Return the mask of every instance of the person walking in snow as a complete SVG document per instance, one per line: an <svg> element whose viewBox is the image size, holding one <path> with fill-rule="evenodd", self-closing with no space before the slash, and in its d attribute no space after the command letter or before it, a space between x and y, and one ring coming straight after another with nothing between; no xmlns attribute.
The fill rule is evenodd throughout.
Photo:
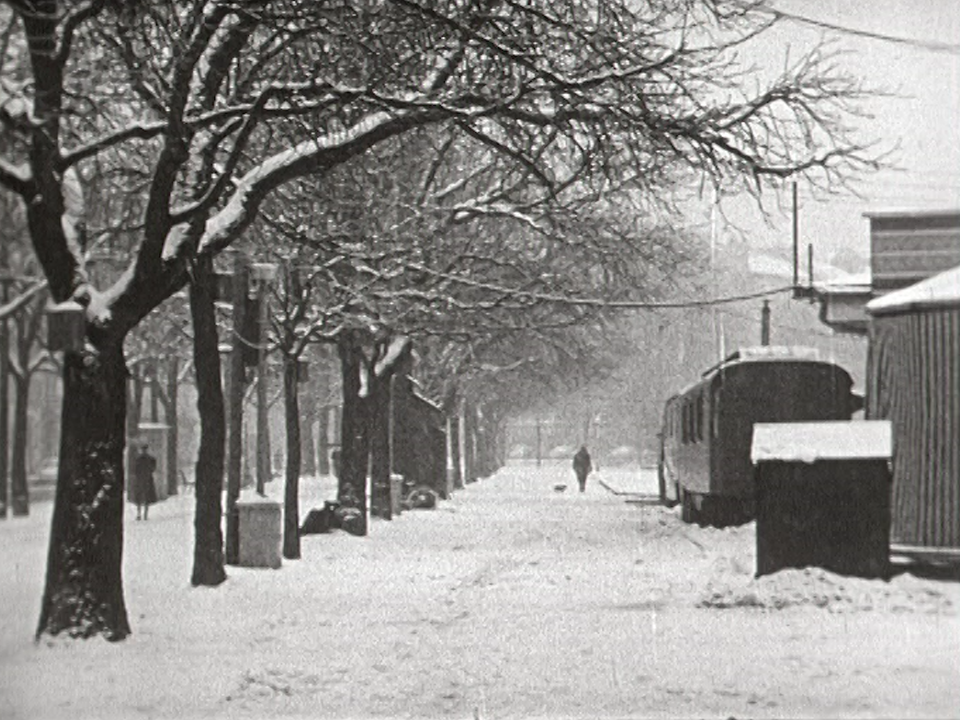
<svg viewBox="0 0 960 720"><path fill-rule="evenodd" d="M157 466L157 461L149 452L148 444L142 444L139 455L135 458L134 469L133 500L137 508L137 520L141 520L141 508L143 520L147 520L149 506L157 501L157 494L153 476Z"/></svg>
<svg viewBox="0 0 960 720"><path fill-rule="evenodd" d="M581 446L573 458L572 466L577 478L579 489L581 493L585 491L587 478L592 469L591 458L587 449L585 446Z"/></svg>

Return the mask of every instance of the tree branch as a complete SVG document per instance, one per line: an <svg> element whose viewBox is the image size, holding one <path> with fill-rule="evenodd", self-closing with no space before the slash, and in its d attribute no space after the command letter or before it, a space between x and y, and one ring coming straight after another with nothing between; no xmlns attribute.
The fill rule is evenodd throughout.
<svg viewBox="0 0 960 720"><path fill-rule="evenodd" d="M102 10L105 4L105 0L90 0L90 2L83 3L70 11L60 20L61 34L59 46L55 53L55 62L63 67L69 58L71 52L74 36L77 29L83 22L96 15Z"/></svg>
<svg viewBox="0 0 960 720"><path fill-rule="evenodd" d="M32 174L29 167L26 163L14 164L0 158L0 185L21 196L27 198L33 194L35 187L33 181Z"/></svg>

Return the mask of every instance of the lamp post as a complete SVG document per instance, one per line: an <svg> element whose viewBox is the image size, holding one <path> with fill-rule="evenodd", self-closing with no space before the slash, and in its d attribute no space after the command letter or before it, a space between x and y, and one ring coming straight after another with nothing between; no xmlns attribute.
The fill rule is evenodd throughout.
<svg viewBox="0 0 960 720"><path fill-rule="evenodd" d="M268 434L269 430L268 419L267 355L269 287L276 277L278 267L274 264L262 263L255 263L250 265L250 298L258 300L257 345L258 374L257 387L257 458L256 491L261 496L265 495L265 484L270 479L271 469L271 460L269 454Z"/></svg>
<svg viewBox="0 0 960 720"><path fill-rule="evenodd" d="M243 330L246 320L248 270L243 256L237 255L233 259L232 278L230 291L233 330L229 366L228 418L227 481L225 552L225 563L235 565L239 563L239 512L237 506L241 484L243 444L243 392L245 371Z"/></svg>
<svg viewBox="0 0 960 720"><path fill-rule="evenodd" d="M0 318L0 519L6 519L9 494L8 478L9 468L9 336L7 318ZM14 279L11 275L5 272L0 275L0 292L2 296L0 303L5 304L9 301L9 288Z"/></svg>

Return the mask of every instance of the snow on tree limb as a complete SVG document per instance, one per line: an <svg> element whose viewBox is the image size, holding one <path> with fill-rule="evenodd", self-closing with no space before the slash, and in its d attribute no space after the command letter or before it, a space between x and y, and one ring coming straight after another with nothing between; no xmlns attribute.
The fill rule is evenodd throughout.
<svg viewBox="0 0 960 720"><path fill-rule="evenodd" d="M32 174L28 163L21 163L15 164L0 158L0 186L3 186L20 195L26 195L29 191L32 179Z"/></svg>
<svg viewBox="0 0 960 720"><path fill-rule="evenodd" d="M412 341L408 336L399 335L390 339L381 357L377 359L373 369L375 376L381 377L393 369L397 362L406 350L410 348Z"/></svg>
<svg viewBox="0 0 960 720"><path fill-rule="evenodd" d="M228 246L249 223L258 204L267 193L284 183L320 169L326 165L340 162L367 149L371 145L414 124L423 123L435 116L424 113L417 117L408 113L379 111L368 115L354 126L303 141L292 147L272 155L236 181L234 192L225 206L208 220L197 250L198 254L216 253Z"/></svg>
<svg viewBox="0 0 960 720"><path fill-rule="evenodd" d="M25 306L39 293L47 287L47 281L38 281L25 290L19 295L7 303L0 306L0 320L8 318L16 314L19 310Z"/></svg>

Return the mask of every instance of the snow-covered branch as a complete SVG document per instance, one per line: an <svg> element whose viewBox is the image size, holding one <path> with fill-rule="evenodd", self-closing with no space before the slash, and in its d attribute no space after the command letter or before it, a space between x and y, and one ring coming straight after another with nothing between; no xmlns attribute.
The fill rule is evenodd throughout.
<svg viewBox="0 0 960 720"><path fill-rule="evenodd" d="M22 196L28 195L32 187L32 174L29 167L26 163L15 164L0 158L0 184L10 190Z"/></svg>

